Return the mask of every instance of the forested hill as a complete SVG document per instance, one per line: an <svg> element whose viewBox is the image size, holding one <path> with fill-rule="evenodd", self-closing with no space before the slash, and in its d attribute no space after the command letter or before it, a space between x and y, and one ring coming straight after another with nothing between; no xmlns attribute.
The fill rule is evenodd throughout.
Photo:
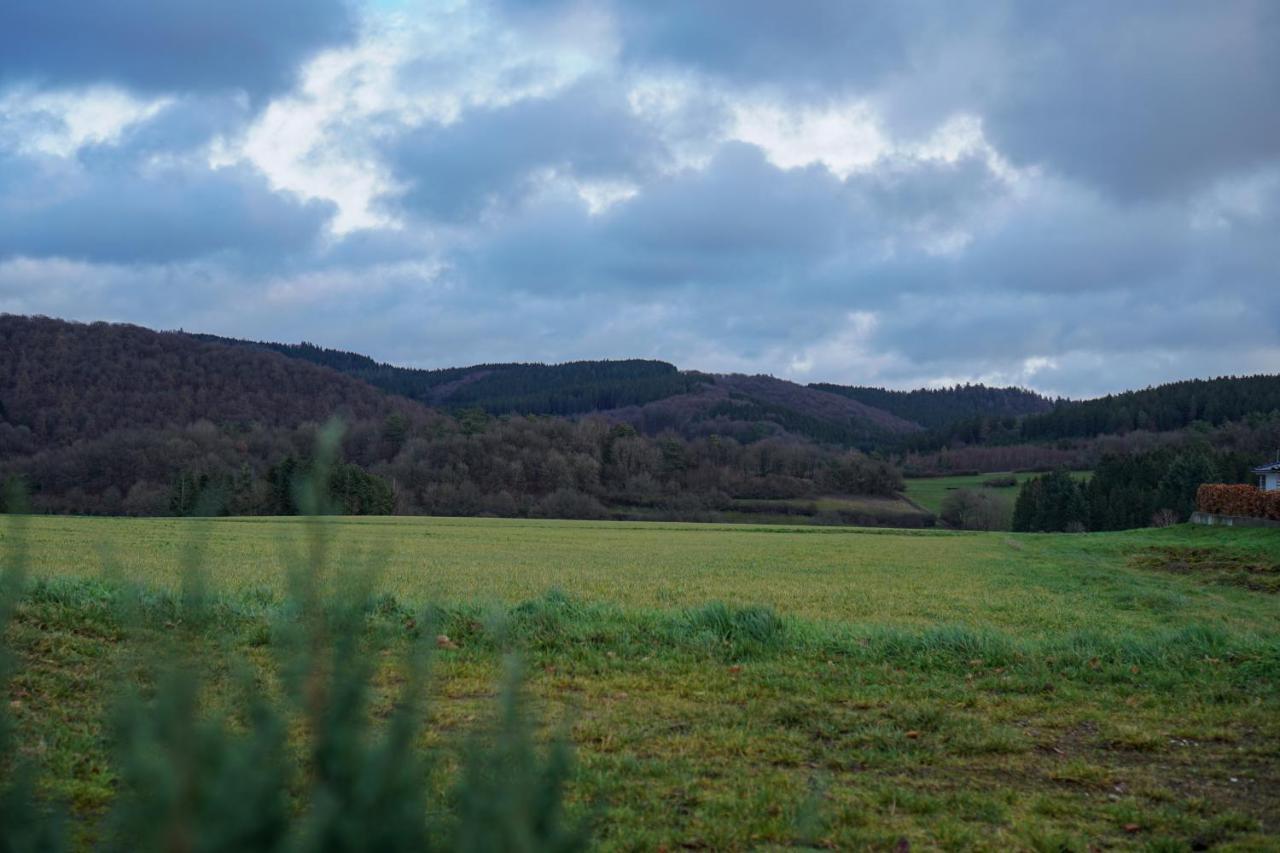
<svg viewBox="0 0 1280 853"><path fill-rule="evenodd" d="M892 436L919 431L918 424L845 396L770 377L708 374L679 370L672 364L654 360L580 361L554 365L518 363L488 364L431 370L399 367L381 363L363 355L306 344L285 344L193 335L203 341L236 347L266 350L331 368L383 389L454 413L475 408L493 415L520 414L563 416L599 414L652 435L671 430L690 438L718 434L746 442L789 435L827 444L868 449L885 444Z"/></svg>
<svg viewBox="0 0 1280 853"><path fill-rule="evenodd" d="M943 427L961 420L977 417L1018 417L1047 412L1054 408L1054 401L1026 389L989 387L982 384L965 384L947 388L898 391L875 387L847 386L824 383L813 383L809 387L847 397L872 407L885 411L929 429Z"/></svg>
<svg viewBox="0 0 1280 853"><path fill-rule="evenodd" d="M133 326L0 316L0 495L25 494L15 505L43 512L149 515L298 513L297 486L323 473L335 507L344 513L655 518L723 520L782 509L815 516L818 496L874 496L890 505L902 484L894 466L844 447L814 444L771 426L742 443L727 435L643 435L620 418L494 417L473 408L452 416L332 369L259 346L228 345L179 333L159 333ZM344 423L335 465L318 465L323 423L337 414ZM875 505L828 511L833 518L871 523L882 517ZM884 511L896 522L929 520L907 507ZM599 365L562 370L588 386ZM855 403L835 396L830 417L846 416ZM515 379L489 387L515 396L527 389ZM541 366L527 366L515 376L538 377ZM712 401L730 399L728 390L717 386ZM13 509L0 496L0 512Z"/></svg>
<svg viewBox="0 0 1280 853"><path fill-rule="evenodd" d="M323 421L336 413L354 420L384 416L411 403L397 400L358 380L315 365L260 350L217 346L184 334L157 332L131 325L100 323L84 324L39 317L0 315L0 425L5 432L4 448L16 440L28 451L97 438L114 430L174 427L205 419L219 425L256 424L267 427L291 427L306 421Z"/></svg>
<svg viewBox="0 0 1280 853"><path fill-rule="evenodd" d="M1019 437L1027 442L1125 433L1140 430L1155 432L1173 431L1201 422L1216 426L1250 416L1280 412L1280 375L1259 375L1188 380L1083 401L1060 404L1052 411L1024 419L1020 424Z"/></svg>
<svg viewBox="0 0 1280 853"><path fill-rule="evenodd" d="M976 416L905 437L899 447L906 451L904 463L910 470L943 473L952 470L1004 470L1010 468L1044 468L1058 465L1093 466L1101 453L1143 451L1162 444L1196 441L1229 450L1267 456L1276 450L1275 430L1280 422L1280 375L1256 375L1183 381L1081 401L1058 401L1051 411L1021 417Z"/></svg>
<svg viewBox="0 0 1280 853"><path fill-rule="evenodd" d="M378 362L364 355L319 347L309 343L285 344L193 335L203 341L238 347L267 350L332 368L387 391L453 412L475 408L491 414L578 415L595 413L630 424L650 435L670 429L688 437L718 434L748 442L771 436L791 435L823 443L867 449L891 443L892 437L921 430L919 423L846 395L765 376L716 375L680 370L666 362L652 360L582 361L554 365L518 363L488 364L431 370L400 367Z"/></svg>
<svg viewBox="0 0 1280 853"><path fill-rule="evenodd" d="M492 414L512 413L554 415L571 415L630 406L685 393L697 385L697 380L665 362L641 359L582 361L553 365L534 363L497 363L429 370L403 367L380 363L364 355L319 347L309 343L293 344L245 341L208 335L192 335L200 340L241 347L264 349L338 370L387 391L431 405L452 409L477 408Z"/></svg>

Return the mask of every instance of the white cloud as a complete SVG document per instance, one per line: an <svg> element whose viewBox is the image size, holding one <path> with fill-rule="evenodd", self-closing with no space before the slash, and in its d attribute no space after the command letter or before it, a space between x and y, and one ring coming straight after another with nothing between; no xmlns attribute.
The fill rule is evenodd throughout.
<svg viewBox="0 0 1280 853"><path fill-rule="evenodd" d="M129 127L154 115L172 102L171 98L139 99L118 88L97 86L83 89L48 91L35 91L21 88L0 93L0 133L9 136L18 151L62 157L71 156L84 145L113 142Z"/></svg>
<svg viewBox="0 0 1280 853"><path fill-rule="evenodd" d="M730 137L756 145L767 153L771 162L782 168L800 167L821 163L842 179L855 171L868 168L892 150L892 143L887 138L873 109L867 103L857 102L822 108L809 107L787 108L772 102L749 101L736 104L732 108L734 124Z"/></svg>

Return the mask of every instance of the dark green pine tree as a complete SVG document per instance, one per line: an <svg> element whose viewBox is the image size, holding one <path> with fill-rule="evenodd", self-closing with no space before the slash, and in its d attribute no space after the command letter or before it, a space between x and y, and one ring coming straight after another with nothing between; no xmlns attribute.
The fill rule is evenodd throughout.
<svg viewBox="0 0 1280 853"><path fill-rule="evenodd" d="M296 458L289 456L269 468L266 477L268 486L267 503L264 514L273 515L296 515L298 511L294 495L295 482L299 473L299 467Z"/></svg>
<svg viewBox="0 0 1280 853"><path fill-rule="evenodd" d="M193 514L197 507L203 486L207 484L207 476L199 475L187 470L182 470L175 478L170 491L169 502L169 508L172 515L177 516L189 516Z"/></svg>
<svg viewBox="0 0 1280 853"><path fill-rule="evenodd" d="M1019 532L1033 532L1038 507L1041 501L1042 486L1039 477L1025 481L1019 491L1015 504L1012 522L1012 530Z"/></svg>
<svg viewBox="0 0 1280 853"><path fill-rule="evenodd" d="M1023 486L1015 503L1013 529L1017 531L1054 532L1088 529L1090 509L1080 485L1064 470L1058 470L1027 481Z"/></svg>
<svg viewBox="0 0 1280 853"><path fill-rule="evenodd" d="M1195 448L1183 452L1174 458L1161 478L1157 490L1157 509L1171 509L1178 514L1180 520L1186 520L1195 509L1196 492L1202 483L1221 481L1221 475L1215 462L1203 449Z"/></svg>

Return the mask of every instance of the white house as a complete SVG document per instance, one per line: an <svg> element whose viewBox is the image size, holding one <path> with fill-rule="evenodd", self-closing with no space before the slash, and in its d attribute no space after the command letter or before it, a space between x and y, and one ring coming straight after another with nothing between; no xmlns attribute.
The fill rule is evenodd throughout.
<svg viewBox="0 0 1280 853"><path fill-rule="evenodd" d="M1258 476L1258 484L1260 489L1264 491L1280 491L1280 461L1279 461L1252 468L1253 472Z"/></svg>

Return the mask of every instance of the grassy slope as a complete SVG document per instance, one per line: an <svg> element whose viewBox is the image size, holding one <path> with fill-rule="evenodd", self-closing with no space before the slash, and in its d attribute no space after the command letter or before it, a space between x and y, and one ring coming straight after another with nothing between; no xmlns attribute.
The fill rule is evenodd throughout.
<svg viewBox="0 0 1280 853"><path fill-rule="evenodd" d="M940 513L943 501L950 492L959 489L971 489L990 495L1002 505L1008 518L1012 517L1013 505L1018 493L1018 487L986 488L982 482L993 478L1015 476L1018 485L1038 475L1034 473L1023 472L1018 474L999 473L923 478L910 478L905 481L905 496L924 508L936 514ZM1074 472L1073 476L1083 479L1091 475L1087 472Z"/></svg>
<svg viewBox="0 0 1280 853"><path fill-rule="evenodd" d="M1280 596L1134 566L1130 557L1161 547L1246 556L1250 565L1280 565L1280 537L1273 532L1191 528L1077 536L884 532L834 529L437 519L371 519L334 522L334 565L381 565L377 585L398 598L381 609L398 620L401 607L430 601L447 603L444 627L461 648L441 654L430 744L446 744L454 727L484 710L498 669L494 643L480 627L486 607L533 601L513 611L515 640L532 658L531 689L555 719L567 714L579 747L578 800L606 803L605 847L638 849L692 843L719 848L804 843L892 848L901 837L926 846L990 848L1116 845L1231 843L1255 850L1275 844L1280 828ZM225 621L209 665L219 671L229 648L260 656L264 632L261 588L279 590L291 538L301 547L299 520L188 521L36 518L26 531L35 575L66 578L31 598L13 632L26 666L13 691L21 730L46 761L51 787L91 813L110 797L111 777L101 733L89 721L109 692L113 668L137 640L117 629L102 586L75 580L106 562L116 575L172 590L195 541L215 587L228 595ZM705 607L712 601L773 607L783 618L779 624L750 611ZM570 592L569 601L542 597L553 587Z"/></svg>

